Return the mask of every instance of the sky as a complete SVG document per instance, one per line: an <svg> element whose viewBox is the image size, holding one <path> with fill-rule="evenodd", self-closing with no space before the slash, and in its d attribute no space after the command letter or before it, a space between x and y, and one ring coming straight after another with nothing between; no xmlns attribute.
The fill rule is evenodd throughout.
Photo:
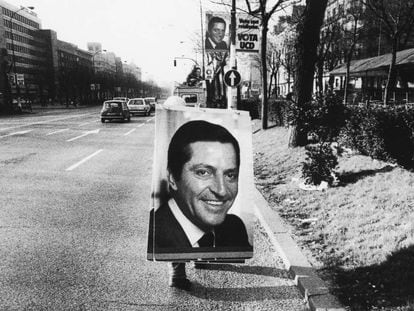
<svg viewBox="0 0 414 311"><path fill-rule="evenodd" d="M201 35L200 8L200 1L203 10L228 10L222 6L212 5L209 0L73 0L5 0L17 6L33 6L35 12L41 20L43 29L52 29L56 31L58 39L75 44L80 48L86 50L88 42L100 42L103 49L114 53L124 61L131 62L141 68L144 80L152 79L162 84L184 81L194 64L191 60L179 59L175 68L174 65L174 57L186 57L196 59L201 63L201 56L194 51L194 43Z"/></svg>

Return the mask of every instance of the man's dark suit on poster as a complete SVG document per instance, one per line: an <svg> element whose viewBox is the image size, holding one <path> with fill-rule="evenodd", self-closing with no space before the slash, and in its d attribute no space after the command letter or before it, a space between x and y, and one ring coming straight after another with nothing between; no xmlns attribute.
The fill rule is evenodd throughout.
<svg viewBox="0 0 414 311"><path fill-rule="evenodd" d="M226 50L228 49L227 44L225 41L218 42L214 47L210 40L208 36L205 41L205 49L208 50Z"/></svg>
<svg viewBox="0 0 414 311"><path fill-rule="evenodd" d="M151 211L150 218L150 224L148 250L148 254L153 252L152 246L154 241L155 251L156 253L158 249L177 249L178 252L186 248L192 249L190 242L181 226L173 214L168 204L164 204L157 209L155 213L155 222L154 219L154 210ZM242 221L238 216L231 214L227 214L223 223L214 228L215 242L215 247L233 247L244 248L251 251L252 247L249 242L247 232L245 226Z"/></svg>

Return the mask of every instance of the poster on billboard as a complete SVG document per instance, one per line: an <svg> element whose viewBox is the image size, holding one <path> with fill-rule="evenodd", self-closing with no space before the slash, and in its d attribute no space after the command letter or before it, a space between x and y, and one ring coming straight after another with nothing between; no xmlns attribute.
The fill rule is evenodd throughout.
<svg viewBox="0 0 414 311"><path fill-rule="evenodd" d="M156 125L154 158L147 255L147 260L180 262L193 261L224 262L241 262L253 256L254 216L253 205L253 188L254 190L251 120L248 112L222 109L199 109L178 105L158 108L155 118Z"/></svg>
<svg viewBox="0 0 414 311"><path fill-rule="evenodd" d="M210 12L206 12L206 30L204 48L207 53L212 52L217 52L221 51L223 52L227 52L229 48L229 39L230 29L229 14L224 12L212 12L208 11Z"/></svg>
<svg viewBox="0 0 414 311"><path fill-rule="evenodd" d="M236 29L236 52L246 52L255 53L259 52L260 44L260 21L259 19L246 14L238 14L237 18Z"/></svg>

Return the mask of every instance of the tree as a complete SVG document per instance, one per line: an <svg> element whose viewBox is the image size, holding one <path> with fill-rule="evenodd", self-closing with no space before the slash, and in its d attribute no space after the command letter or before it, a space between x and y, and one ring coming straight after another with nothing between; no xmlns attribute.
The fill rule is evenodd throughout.
<svg viewBox="0 0 414 311"><path fill-rule="evenodd" d="M267 64L266 69L267 67L267 74L270 80L269 80L267 93L269 98L273 92L274 94L277 87L277 74L281 65L281 52L277 49L276 44L272 42L268 42L267 47L266 60ZM263 74L263 67L261 64L261 57L255 53L252 58L252 63L257 65L260 71L261 77ZM273 84L276 86L272 89Z"/></svg>
<svg viewBox="0 0 414 311"><path fill-rule="evenodd" d="M287 5L293 1L287 0L279 0L275 1L273 5L270 5L268 0L261 0L257 2L252 0L245 0L248 12L250 15L260 19L261 23L261 50L260 54L262 70L263 73L267 73L267 63L266 59L267 49L267 39L269 22L272 17L277 10L287 6ZM262 75L262 128L267 130L268 126L268 103L267 74L263 74ZM268 6L270 7L268 10Z"/></svg>
<svg viewBox="0 0 414 311"><path fill-rule="evenodd" d="M300 21L297 26L297 38L295 46L295 74L294 89L296 101L296 113L294 123L291 127L289 143L289 146L293 147L306 145L307 141L307 134L303 123L304 118L303 116L304 112L303 107L306 103L310 102L312 98L313 88L313 82L315 69L315 65L317 58L317 49L319 42L320 30L324 19L324 15L328 0L306 0L306 4Z"/></svg>
<svg viewBox="0 0 414 311"><path fill-rule="evenodd" d="M391 90L394 89L396 82L396 72L395 68L397 51L401 50L401 46L407 43L409 35L411 32L414 25L414 0L361 0L372 14L378 18L383 26L383 30L391 42L391 60L388 73L386 86L384 92L384 105L387 103Z"/></svg>
<svg viewBox="0 0 414 311"><path fill-rule="evenodd" d="M344 90L344 97L343 99L344 105L347 101L348 93L349 89L350 71L351 61L354 55L356 46L362 35L363 28L361 26L361 21L364 15L364 12L359 2L352 2L354 4L345 11L346 21L342 30L343 36L343 42L342 46L345 57L346 68L346 72Z"/></svg>
<svg viewBox="0 0 414 311"><path fill-rule="evenodd" d="M295 41L294 32L292 28L293 25L289 25L287 29L288 30L284 32L284 36L281 41L281 45L279 49L281 66L284 67L285 71L287 75L287 84L288 92L291 93L291 84L294 79L294 65L295 61L294 59L295 55L294 50L294 45Z"/></svg>
<svg viewBox="0 0 414 311"><path fill-rule="evenodd" d="M328 20L327 24L321 32L320 39L320 43L317 50L316 71L317 81L316 85L319 93L322 94L324 90L323 80L323 76L326 68L331 68L332 64L336 63L340 55L334 52L334 43L338 41L340 32L339 29L340 27L338 21L332 21Z"/></svg>
<svg viewBox="0 0 414 311"><path fill-rule="evenodd" d="M264 73L268 72L266 59L267 51L267 39L269 23L274 14L280 10L281 10L297 0L277 0L273 1L263 0L245 0L245 4L246 8L238 8L239 10L259 19L261 28L261 43L260 54L261 72ZM268 78L266 74L262 74L262 128L267 130L268 126ZM229 7L230 5L222 0L220 4L225 5ZM218 3L213 1L212 1L214 3Z"/></svg>
<svg viewBox="0 0 414 311"><path fill-rule="evenodd" d="M276 49L273 44L270 45L271 51L267 54L267 59L269 63L269 68L270 78L268 91L269 97L273 94L277 94L278 90L277 89L278 82L277 77L278 72L281 65L280 54ZM272 85L275 85L273 89Z"/></svg>
<svg viewBox="0 0 414 311"><path fill-rule="evenodd" d="M11 89L7 74L9 66L7 49L1 47L0 52L0 94L0 108L0 112L2 112L2 110L10 110L10 112L12 108L11 97Z"/></svg>

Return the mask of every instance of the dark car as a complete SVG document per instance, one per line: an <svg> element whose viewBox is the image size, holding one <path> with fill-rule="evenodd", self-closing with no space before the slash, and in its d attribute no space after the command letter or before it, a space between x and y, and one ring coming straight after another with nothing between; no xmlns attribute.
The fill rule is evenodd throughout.
<svg viewBox="0 0 414 311"><path fill-rule="evenodd" d="M125 120L130 121L130 112L125 101L121 100L108 100L103 103L103 106L101 112L101 122L103 123L107 120L119 120L123 121Z"/></svg>

